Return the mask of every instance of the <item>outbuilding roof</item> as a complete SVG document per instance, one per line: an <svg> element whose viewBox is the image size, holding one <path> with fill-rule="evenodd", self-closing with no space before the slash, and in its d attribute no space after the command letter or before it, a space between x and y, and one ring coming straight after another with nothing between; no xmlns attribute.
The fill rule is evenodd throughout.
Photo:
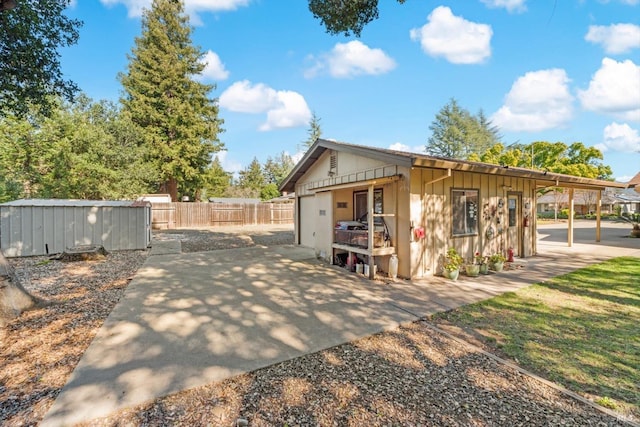
<svg viewBox="0 0 640 427"><path fill-rule="evenodd" d="M118 201L108 200L91 200L69 199L21 199L7 202L0 204L0 206L29 207L79 207L133 207L146 206L151 205L147 202L141 201L132 201L122 200Z"/></svg>
<svg viewBox="0 0 640 427"><path fill-rule="evenodd" d="M448 169L497 175L535 179L539 187L550 186L569 187L591 189L616 188L627 188L627 184L623 183L593 179L523 168L497 165L428 155L353 144L322 139L317 139L315 143L311 146L280 186L280 190L290 192L295 191L295 185L326 150L335 150L378 160L390 164L414 168L423 168Z"/></svg>

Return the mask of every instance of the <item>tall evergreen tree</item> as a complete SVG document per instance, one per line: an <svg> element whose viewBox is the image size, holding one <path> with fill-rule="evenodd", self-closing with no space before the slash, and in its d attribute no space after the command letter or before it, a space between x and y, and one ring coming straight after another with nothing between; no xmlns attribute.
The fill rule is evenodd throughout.
<svg viewBox="0 0 640 427"><path fill-rule="evenodd" d="M238 186L241 188L250 190L253 197L257 197L262 189L266 184L266 183L261 164L255 157L250 164L246 168L239 172Z"/></svg>
<svg viewBox="0 0 640 427"><path fill-rule="evenodd" d="M276 184L276 187L286 178L293 168L294 164L292 158L284 151L274 158L268 157L264 167L264 173L266 184Z"/></svg>
<svg viewBox="0 0 640 427"><path fill-rule="evenodd" d="M469 112L460 107L455 99L451 99L449 103L442 108L437 114L429 128L432 132L426 147L426 152L431 155L453 158L464 158L466 154L465 143L465 124L469 119Z"/></svg>
<svg viewBox="0 0 640 427"><path fill-rule="evenodd" d="M218 108L217 99L208 97L215 86L201 83L193 78L203 71L205 65L200 61L204 53L192 43L188 16L184 12L183 0L153 0L151 9L144 12L142 20L142 35L136 38L129 60L127 73L119 75L125 91L122 103L133 122L142 128L152 157L159 172L161 183L160 191L169 193L173 200L177 200L179 194L193 194L202 184L200 177L210 162L211 155L224 147L218 139L222 120L218 118Z"/></svg>
<svg viewBox="0 0 640 427"><path fill-rule="evenodd" d="M322 136L322 130L320 124L320 118L313 111L309 124L308 137L303 143L304 146L303 149L306 150L314 144L316 140Z"/></svg>
<svg viewBox="0 0 640 427"><path fill-rule="evenodd" d="M499 141L500 137L498 128L492 125L491 121L487 119L482 110L475 116L465 109L461 107L455 99L451 99L438 113L429 128L432 132L426 147L426 152L431 155L461 159L473 159L482 155Z"/></svg>
<svg viewBox="0 0 640 427"><path fill-rule="evenodd" d="M232 177L231 173L225 171L218 157L214 157L212 162L206 171L204 187L206 197L222 197L226 195L232 181Z"/></svg>

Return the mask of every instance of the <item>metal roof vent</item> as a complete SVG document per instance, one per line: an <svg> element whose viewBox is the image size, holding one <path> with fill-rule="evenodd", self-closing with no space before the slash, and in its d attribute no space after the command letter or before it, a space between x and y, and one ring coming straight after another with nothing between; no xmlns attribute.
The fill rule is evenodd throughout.
<svg viewBox="0 0 640 427"><path fill-rule="evenodd" d="M330 176L335 176L337 173L337 153L335 150L331 150L330 153L330 162L328 174Z"/></svg>

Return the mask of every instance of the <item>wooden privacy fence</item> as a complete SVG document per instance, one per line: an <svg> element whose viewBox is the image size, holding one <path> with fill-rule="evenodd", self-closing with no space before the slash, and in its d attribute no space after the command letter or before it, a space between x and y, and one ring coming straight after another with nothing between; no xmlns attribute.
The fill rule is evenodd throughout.
<svg viewBox="0 0 640 427"><path fill-rule="evenodd" d="M293 224L294 203L191 203L176 202L172 203L152 203L152 229L159 229L190 228L203 227L280 224Z"/></svg>

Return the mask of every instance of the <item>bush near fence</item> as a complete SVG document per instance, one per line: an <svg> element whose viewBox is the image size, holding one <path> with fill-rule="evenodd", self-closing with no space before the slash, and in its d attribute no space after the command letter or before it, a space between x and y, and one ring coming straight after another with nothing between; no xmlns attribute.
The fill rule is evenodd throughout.
<svg viewBox="0 0 640 427"><path fill-rule="evenodd" d="M226 226L261 225L284 224L293 224L294 203L191 203L175 202L173 203L152 203L152 229L159 229L190 228Z"/></svg>

